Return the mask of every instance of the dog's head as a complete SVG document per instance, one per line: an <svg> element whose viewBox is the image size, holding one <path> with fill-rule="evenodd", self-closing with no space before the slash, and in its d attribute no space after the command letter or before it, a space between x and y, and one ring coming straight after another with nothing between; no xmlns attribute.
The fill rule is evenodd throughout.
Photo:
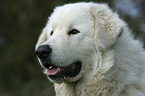
<svg viewBox="0 0 145 96"><path fill-rule="evenodd" d="M45 28L44 28L36 45L36 53L38 57L39 61L42 66L42 67L46 69L46 75L47 73L49 79L53 82L71 82L76 81L83 77L86 73L90 72L91 68L93 68L95 63L97 67L97 65L96 61L98 60L96 54L100 50L96 50L96 47L101 49L106 50L112 45L113 45L117 38L121 33L121 31L123 24L119 19L117 15L113 13L112 12L107 6L107 5L102 4L84 3L78 3L74 4L71 4L65 5L61 7L57 7L54 11L52 15L51 15Z"/></svg>

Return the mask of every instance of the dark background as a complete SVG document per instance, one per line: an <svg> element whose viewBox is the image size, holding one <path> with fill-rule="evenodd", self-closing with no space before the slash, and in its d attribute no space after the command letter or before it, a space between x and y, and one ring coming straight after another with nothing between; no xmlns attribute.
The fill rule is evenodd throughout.
<svg viewBox="0 0 145 96"><path fill-rule="evenodd" d="M54 96L54 93L53 84L49 82L49 81L45 75L43 75L43 71L40 66L38 62L34 51L36 42L39 35L42 29L45 25L48 17L52 12L55 6L59 6L64 4L81 1L81 0L1 0L0 3L0 96ZM145 37L144 39L145 33L145 0L82 0L87 2L93 1L96 2L104 3L108 3L109 5L113 10L115 12L119 13L121 18L125 20L129 25L129 26L134 33L136 38L138 38L144 42L145 42Z"/></svg>

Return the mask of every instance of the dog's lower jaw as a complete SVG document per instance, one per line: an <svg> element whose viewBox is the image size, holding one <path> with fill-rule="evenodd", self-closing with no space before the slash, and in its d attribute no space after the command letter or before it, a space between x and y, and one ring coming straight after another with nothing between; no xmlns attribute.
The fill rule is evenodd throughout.
<svg viewBox="0 0 145 96"><path fill-rule="evenodd" d="M84 86L85 87L80 87L81 83L82 85L86 85L83 83L87 82L84 80L84 78L82 74L77 75L80 77L77 81L76 79L79 77L73 78L73 81L70 77L70 81L68 82L63 82L59 84L58 83L54 83L55 90L56 94L56 96L62 96L63 93L63 96L84 96L80 94L80 92L84 89L81 89L86 87ZM87 95L83 95L85 96Z"/></svg>
<svg viewBox="0 0 145 96"><path fill-rule="evenodd" d="M64 82L60 84L56 83L54 84L55 86L56 96L62 96L63 93L63 96L90 96L92 95L87 95L91 93L87 93L90 91L87 92L87 88L86 87L88 86L89 82L87 79L88 78L81 77L80 79L74 82ZM86 92L84 92L85 90Z"/></svg>

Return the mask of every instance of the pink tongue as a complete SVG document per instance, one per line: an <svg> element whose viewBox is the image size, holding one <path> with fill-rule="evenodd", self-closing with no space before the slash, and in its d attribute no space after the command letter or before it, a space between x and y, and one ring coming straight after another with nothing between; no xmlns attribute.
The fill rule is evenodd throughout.
<svg viewBox="0 0 145 96"><path fill-rule="evenodd" d="M50 75L54 75L58 73L59 69L60 68L55 68L51 69L47 69L47 74Z"/></svg>

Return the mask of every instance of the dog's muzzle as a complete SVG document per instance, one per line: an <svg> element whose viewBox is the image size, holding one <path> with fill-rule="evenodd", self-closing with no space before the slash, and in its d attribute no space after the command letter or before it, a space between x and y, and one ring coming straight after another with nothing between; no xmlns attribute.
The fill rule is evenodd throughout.
<svg viewBox="0 0 145 96"><path fill-rule="evenodd" d="M43 66L46 70L46 74L47 74L49 79L51 79L51 81L58 82L63 81L67 79L67 77L74 77L78 75L80 73L82 65L80 61L76 61L71 64L68 65L70 66L60 67L62 66L57 66L51 63L51 60L50 55L52 51L53 50L49 47L51 46L45 45L41 45L43 46L38 47L36 50L37 57L39 58L42 65L42 68Z"/></svg>

